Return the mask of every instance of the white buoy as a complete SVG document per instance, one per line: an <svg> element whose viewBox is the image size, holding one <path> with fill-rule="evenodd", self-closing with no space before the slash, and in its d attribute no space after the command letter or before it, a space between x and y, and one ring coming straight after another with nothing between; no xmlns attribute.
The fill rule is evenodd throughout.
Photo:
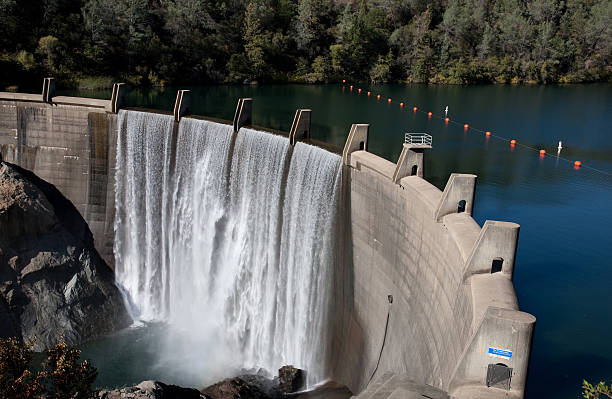
<svg viewBox="0 0 612 399"><path fill-rule="evenodd" d="M449 116L448 115L448 106L446 106L445 109L445 117Z"/></svg>

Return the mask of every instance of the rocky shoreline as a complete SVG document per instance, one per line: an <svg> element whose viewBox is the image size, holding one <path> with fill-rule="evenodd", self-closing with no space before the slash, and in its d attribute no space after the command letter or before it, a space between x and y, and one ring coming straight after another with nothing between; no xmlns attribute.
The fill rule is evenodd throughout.
<svg viewBox="0 0 612 399"><path fill-rule="evenodd" d="M311 391L299 391L304 388L305 372L292 366L283 366L279 371L279 376L271 379L258 374L246 374L233 378L229 378L200 390L169 385L156 381L144 381L137 385L132 387L101 391L98 395L98 399L232 399L281 399L285 398L308 399L343 399L351 397L351 392L345 387L333 383L329 383Z"/></svg>

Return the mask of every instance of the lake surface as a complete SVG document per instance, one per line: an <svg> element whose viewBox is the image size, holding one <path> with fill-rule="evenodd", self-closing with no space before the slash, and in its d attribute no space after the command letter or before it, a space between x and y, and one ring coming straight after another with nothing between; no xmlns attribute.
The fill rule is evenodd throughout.
<svg viewBox="0 0 612 399"><path fill-rule="evenodd" d="M370 123L369 151L395 162L401 150L405 132L427 132L433 136L433 149L426 153L424 177L442 190L451 172L478 174L474 218L482 225L487 219L517 222L521 226L514 281L521 310L534 314L537 319L527 387L527 398L579 398L583 378L593 382L612 379L612 216L612 85L532 86L429 86L398 85L357 86L351 91L348 85L308 85L191 87L191 112L231 120L239 97L253 97L253 122L257 125L289 131L296 108L312 108L312 137L343 147L351 123ZM145 363L153 359L149 342L156 329L139 328L120 333L120 340L103 340L85 347L84 352L100 370L100 384L108 385L156 377L145 373ZM172 110L177 88L162 90L130 90L127 96L127 105ZM80 91L79 96L110 98L110 92ZM108 347L111 342L125 342L117 347L125 356L109 354ZM444 107L449 106L449 125L442 120ZM556 155L559 140L564 143L560 159ZM582 161L582 167L574 169L574 160ZM538 149L545 149L548 155L540 157ZM505 140L518 140L514 148ZM488 140L484 134L485 129L493 133ZM134 340L143 344L131 346ZM465 132L463 123L471 127ZM136 358L138 364L128 364ZM157 371L163 374L163 365Z"/></svg>

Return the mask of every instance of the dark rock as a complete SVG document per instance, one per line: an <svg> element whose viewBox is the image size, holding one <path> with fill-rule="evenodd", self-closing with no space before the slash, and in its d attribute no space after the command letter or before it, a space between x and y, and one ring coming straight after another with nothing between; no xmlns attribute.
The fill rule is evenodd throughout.
<svg viewBox="0 0 612 399"><path fill-rule="evenodd" d="M305 384L305 372L302 370L289 365L279 368L279 391L286 393L290 393L295 392L301 389Z"/></svg>
<svg viewBox="0 0 612 399"><path fill-rule="evenodd" d="M119 289L115 286L113 272L105 263L94 248L92 233L76 208L52 185L39 178L32 173L10 163L0 163L0 337L14 336L26 340L35 338L35 350L41 351L53 346L62 337L67 344L73 345L127 326L131 321L126 311Z"/></svg>
<svg viewBox="0 0 612 399"><path fill-rule="evenodd" d="M173 385L169 385L156 381L142 381L139 385L132 387L117 389L109 391L102 391L98 393L98 399L124 399L128 398L135 399L209 399L196 389L184 388Z"/></svg>
<svg viewBox="0 0 612 399"><path fill-rule="evenodd" d="M234 378L227 379L203 389L201 392L208 398L213 399L275 399L283 397L281 392L277 388L275 382L260 375L245 375Z"/></svg>

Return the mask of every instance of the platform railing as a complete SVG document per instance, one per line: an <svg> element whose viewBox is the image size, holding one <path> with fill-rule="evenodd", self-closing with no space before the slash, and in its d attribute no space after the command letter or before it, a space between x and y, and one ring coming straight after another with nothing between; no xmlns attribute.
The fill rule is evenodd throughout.
<svg viewBox="0 0 612 399"><path fill-rule="evenodd" d="M432 146L432 136L428 134L424 133L406 133L405 136L405 144L426 145Z"/></svg>

